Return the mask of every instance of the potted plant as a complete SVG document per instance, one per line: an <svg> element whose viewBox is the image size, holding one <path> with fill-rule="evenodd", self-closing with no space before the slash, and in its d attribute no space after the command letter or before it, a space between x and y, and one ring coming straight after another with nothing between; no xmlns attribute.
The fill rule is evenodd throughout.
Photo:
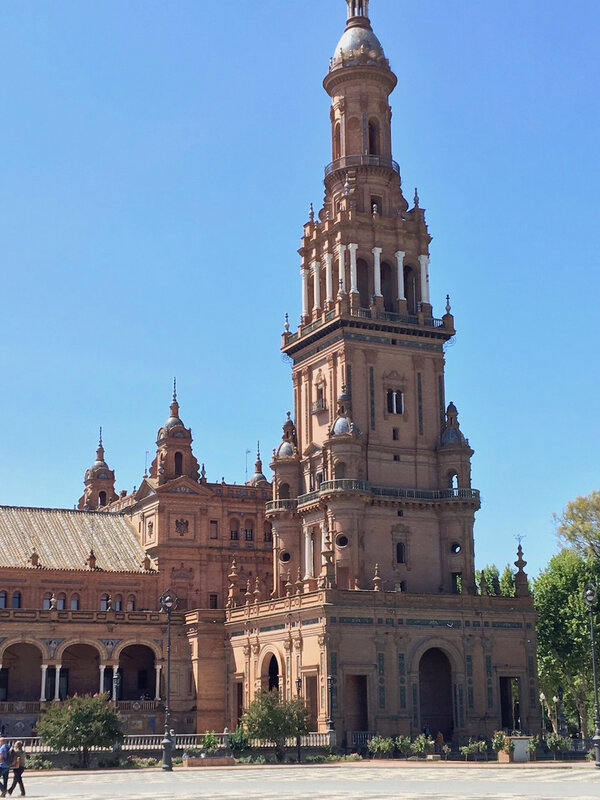
<svg viewBox="0 0 600 800"><path fill-rule="evenodd" d="M492 741L492 748L497 753L498 763L508 763L512 762L515 745L513 741L502 731L497 731L493 734Z"/></svg>
<svg viewBox="0 0 600 800"><path fill-rule="evenodd" d="M531 761L536 761L536 753L540 743L540 737L536 735L531 737L528 743L529 756Z"/></svg>

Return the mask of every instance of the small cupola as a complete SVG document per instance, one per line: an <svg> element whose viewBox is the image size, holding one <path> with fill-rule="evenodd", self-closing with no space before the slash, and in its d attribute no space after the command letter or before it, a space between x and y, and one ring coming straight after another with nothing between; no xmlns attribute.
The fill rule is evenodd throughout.
<svg viewBox="0 0 600 800"><path fill-rule="evenodd" d="M291 418L291 413L288 411L283 427L282 441L276 450L274 456L276 458L289 458L295 456L297 452L297 447L295 425Z"/></svg>
<svg viewBox="0 0 600 800"><path fill-rule="evenodd" d="M262 463L260 455L260 444L258 441L257 446L257 459L255 463L255 470L254 474L248 482L247 486L248 485L259 487L268 487L269 483L263 473L262 468Z"/></svg>
<svg viewBox="0 0 600 800"><path fill-rule="evenodd" d="M460 426L458 420L458 412L456 407L453 402L450 402L446 410L446 423L443 431L441 435L441 447L461 445L467 445L469 444L460 430Z"/></svg>
<svg viewBox="0 0 600 800"><path fill-rule="evenodd" d="M157 452L149 471L150 477L162 484L179 477L186 476L195 481L199 480L199 465L192 451L192 434L191 429L187 429L179 415L179 406L177 398L177 391L176 378L173 382L173 394L170 406L170 414L165 423L158 431L156 444Z"/></svg>
<svg viewBox="0 0 600 800"><path fill-rule="evenodd" d="M96 452L96 459L86 471L84 479L85 490L78 503L78 509L83 510L96 510L106 506L118 499L114 489L115 479L114 471L110 470L106 461L102 438L102 428L100 428L98 446Z"/></svg>
<svg viewBox="0 0 600 800"><path fill-rule="evenodd" d="M360 432L357 426L352 422L351 415L351 398L348 392L345 383L341 392L337 399L337 415L330 432L332 436L345 435L359 436Z"/></svg>

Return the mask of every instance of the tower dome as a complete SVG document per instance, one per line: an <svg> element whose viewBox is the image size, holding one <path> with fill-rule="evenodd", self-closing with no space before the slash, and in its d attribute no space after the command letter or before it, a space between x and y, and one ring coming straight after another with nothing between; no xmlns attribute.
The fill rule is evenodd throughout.
<svg viewBox="0 0 600 800"><path fill-rule="evenodd" d="M384 66L389 65L381 44L379 40L373 31L367 14L368 10L368 3L359 3L348 0L349 14L345 30L335 49L331 64L331 70L347 66L363 65Z"/></svg>
<svg viewBox="0 0 600 800"><path fill-rule="evenodd" d="M78 506L79 510L94 510L104 507L117 499L114 488L115 476L105 460L105 453L102 438L102 428L100 428L98 446L96 452L96 459L85 472L84 481L85 488L84 493L79 500Z"/></svg>

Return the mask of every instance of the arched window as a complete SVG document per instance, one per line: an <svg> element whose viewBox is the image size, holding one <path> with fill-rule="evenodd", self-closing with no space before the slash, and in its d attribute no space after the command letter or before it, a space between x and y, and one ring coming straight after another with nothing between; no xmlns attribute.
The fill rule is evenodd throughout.
<svg viewBox="0 0 600 800"><path fill-rule="evenodd" d="M368 153L372 155L379 155L380 151L379 123L375 120L371 120L368 124Z"/></svg>
<svg viewBox="0 0 600 800"><path fill-rule="evenodd" d="M404 290L407 303L407 309L409 314L416 314L418 306L417 303L417 288L415 272L409 265L404 268Z"/></svg>
<svg viewBox="0 0 600 800"><path fill-rule="evenodd" d="M357 285L360 301L360 306L367 309L370 305L370 301L371 297L370 292L369 269L367 263L362 259L358 259L357 264Z"/></svg>
<svg viewBox="0 0 600 800"><path fill-rule="evenodd" d="M122 611L123 609L123 604L122 595L118 594L114 596L113 601L113 609L116 611Z"/></svg>
<svg viewBox="0 0 600 800"><path fill-rule="evenodd" d="M279 487L279 499L290 499L290 489L289 484L285 483L281 483Z"/></svg>
<svg viewBox="0 0 600 800"><path fill-rule="evenodd" d="M346 477L346 466L344 462L337 462L335 466L335 474L336 480L343 479Z"/></svg>
<svg viewBox="0 0 600 800"><path fill-rule="evenodd" d="M98 505L101 507L105 506L107 502L107 495L105 491L101 491L99 494L99 500Z"/></svg>
<svg viewBox="0 0 600 800"><path fill-rule="evenodd" d="M239 521L236 519L230 519L230 541L239 541Z"/></svg>
<svg viewBox="0 0 600 800"><path fill-rule="evenodd" d="M175 469L175 477L183 475L183 456L181 452L176 452L174 457Z"/></svg>
<svg viewBox="0 0 600 800"><path fill-rule="evenodd" d="M333 146L333 159L335 160L341 158L341 127L339 122L336 122L334 129Z"/></svg>
<svg viewBox="0 0 600 800"><path fill-rule="evenodd" d="M396 563L401 564L405 564L405 546L403 542L398 542L396 545Z"/></svg>
<svg viewBox="0 0 600 800"><path fill-rule="evenodd" d="M14 591L12 595L12 607L13 609L17 609L21 608L22 600L21 592L19 591Z"/></svg>
<svg viewBox="0 0 600 800"><path fill-rule="evenodd" d="M66 608L66 594L64 593L59 593L57 597L56 606L57 610L65 610Z"/></svg>
<svg viewBox="0 0 600 800"><path fill-rule="evenodd" d="M44 594L42 606L43 610L49 610L51 607L51 592L47 592Z"/></svg>
<svg viewBox="0 0 600 800"><path fill-rule="evenodd" d="M381 287L384 303L384 310L388 312L395 312L395 300L394 296L395 292L394 285L394 273L393 269L389 263L383 262L381 265Z"/></svg>
<svg viewBox="0 0 600 800"><path fill-rule="evenodd" d="M0 591L0 608L4 610L7 606L7 592L5 591Z"/></svg>
<svg viewBox="0 0 600 800"><path fill-rule="evenodd" d="M279 672L278 663L274 654L269 662L268 675L268 687L269 691L275 690L279 689Z"/></svg>
<svg viewBox="0 0 600 800"><path fill-rule="evenodd" d="M250 519L246 519L245 523L244 536L245 541L253 541L253 521Z"/></svg>
<svg viewBox="0 0 600 800"><path fill-rule="evenodd" d="M267 542L272 542L273 539L272 534L272 527L271 523L267 522L266 521L264 528L264 541Z"/></svg>
<svg viewBox="0 0 600 800"><path fill-rule="evenodd" d="M455 470L448 473L448 488L454 489L458 488L458 476Z"/></svg>
<svg viewBox="0 0 600 800"><path fill-rule="evenodd" d="M79 610L80 606L80 599L78 594L72 594L70 600L70 610Z"/></svg>
<svg viewBox="0 0 600 800"><path fill-rule="evenodd" d="M136 604L134 595L129 595L127 601L127 606L126 610L130 612L135 611Z"/></svg>
<svg viewBox="0 0 600 800"><path fill-rule="evenodd" d="M107 594L103 594L100 599L100 610L103 611L107 611L109 606L109 595Z"/></svg>

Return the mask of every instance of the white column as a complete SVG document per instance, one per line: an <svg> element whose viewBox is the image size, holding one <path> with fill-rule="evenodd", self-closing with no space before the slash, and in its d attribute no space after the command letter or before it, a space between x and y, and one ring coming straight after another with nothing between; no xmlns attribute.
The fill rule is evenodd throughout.
<svg viewBox="0 0 600 800"><path fill-rule="evenodd" d="M161 664L155 664L155 701L160 701L161 697L160 696L160 684L161 668Z"/></svg>
<svg viewBox="0 0 600 800"><path fill-rule="evenodd" d="M404 263L405 251L397 251L395 255L397 262L397 282L398 300L405 300L404 279Z"/></svg>
<svg viewBox="0 0 600 800"><path fill-rule="evenodd" d="M329 305L333 302L333 257L331 253L325 253L324 259L325 261L326 293L326 300Z"/></svg>
<svg viewBox="0 0 600 800"><path fill-rule="evenodd" d="M358 293L357 282L357 264L356 253L359 245L355 243L351 243L347 246L350 253L350 283L351 281L350 292L353 293Z"/></svg>
<svg viewBox="0 0 600 800"><path fill-rule="evenodd" d="M374 258L374 296L378 297L382 296L381 289L381 257L382 247L373 247L372 251Z"/></svg>
<svg viewBox="0 0 600 800"><path fill-rule="evenodd" d="M429 256L420 254L419 259L421 270L421 302L429 304L430 300L429 295L429 277L428 272L429 260Z"/></svg>
<svg viewBox="0 0 600 800"><path fill-rule="evenodd" d="M301 268L302 288L302 316L304 317L308 316L308 288L309 270L305 268Z"/></svg>
<svg viewBox="0 0 600 800"><path fill-rule="evenodd" d="M313 271L314 304L313 306L313 310L319 309L321 305L320 290L320 277L319 262L315 260L312 265Z"/></svg>
<svg viewBox="0 0 600 800"><path fill-rule="evenodd" d="M40 698L40 702L45 702L46 698L45 694L46 684L47 664L42 664L41 667L42 672L41 675L41 685Z"/></svg>
<svg viewBox="0 0 600 800"><path fill-rule="evenodd" d="M313 577L312 552L311 534L310 530L307 526L304 531L304 547L305 551L304 555L305 567L305 578Z"/></svg>
<svg viewBox="0 0 600 800"><path fill-rule="evenodd" d="M343 293L347 292L346 291L346 286L345 263L345 257L346 245L342 244L338 244L338 269L339 281L341 282L340 286Z"/></svg>
<svg viewBox="0 0 600 800"><path fill-rule="evenodd" d="M55 670L56 668L55 677L55 685L54 700L59 702L60 698L59 686L60 684L60 675L61 665L57 664Z"/></svg>
<svg viewBox="0 0 600 800"><path fill-rule="evenodd" d="M99 680L99 694L102 694L104 691L104 683L105 665L100 663L99 668L99 673L100 671Z"/></svg>

